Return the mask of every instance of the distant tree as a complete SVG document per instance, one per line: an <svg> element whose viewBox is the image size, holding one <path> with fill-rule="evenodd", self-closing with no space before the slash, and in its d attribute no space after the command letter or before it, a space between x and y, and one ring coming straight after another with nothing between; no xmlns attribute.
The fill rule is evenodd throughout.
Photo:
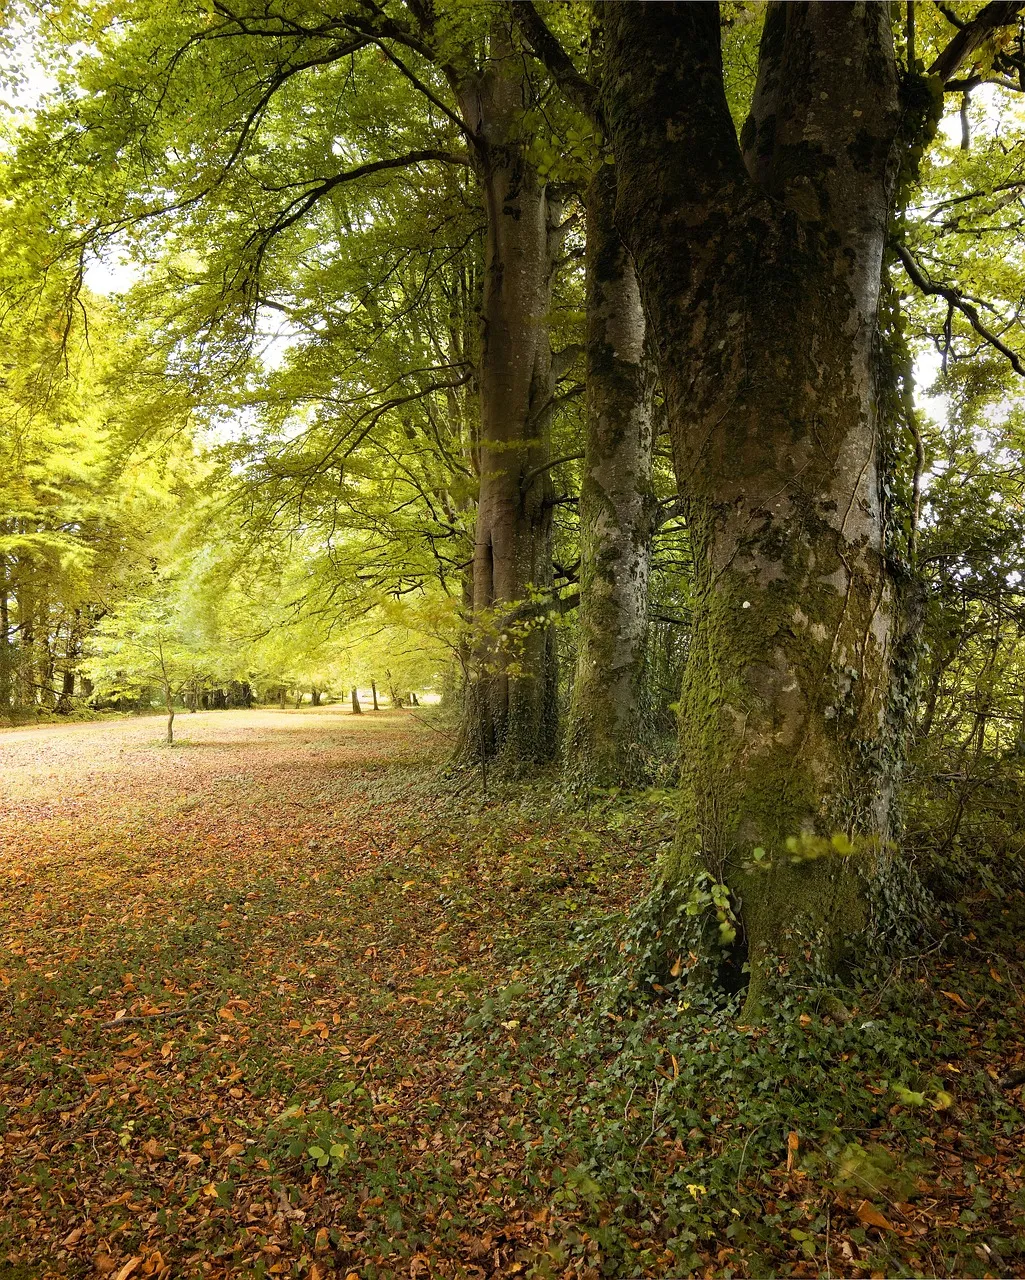
<svg viewBox="0 0 1025 1280"><path fill-rule="evenodd" d="M173 746L174 700L209 673L210 657L196 636L186 631L170 597L158 598L137 596L128 599L102 620L91 640L91 654L84 665L98 695L139 694L148 689L159 688L167 713L166 743Z"/></svg>

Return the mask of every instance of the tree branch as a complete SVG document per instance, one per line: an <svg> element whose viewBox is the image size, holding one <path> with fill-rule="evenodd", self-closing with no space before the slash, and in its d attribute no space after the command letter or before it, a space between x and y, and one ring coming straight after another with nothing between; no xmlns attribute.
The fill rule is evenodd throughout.
<svg viewBox="0 0 1025 1280"><path fill-rule="evenodd" d="M934 281L927 275L906 247L895 243L895 250L913 284L923 293L944 298L951 309L955 309L965 316L976 333L1007 358L1017 375L1025 377L1025 365L1020 357L981 321L977 308L966 300L965 296L956 288Z"/></svg>
<svg viewBox="0 0 1025 1280"><path fill-rule="evenodd" d="M400 156L371 161L313 183L308 190L279 211L269 226L253 232L248 238L242 251L255 250L254 260L248 274L241 265L234 279L243 276L243 286L247 283L257 288L264 258L272 240L278 235L300 221L322 197L341 185L381 172L412 166L428 160L465 165L469 163L467 157L436 149L422 149Z"/></svg>
<svg viewBox="0 0 1025 1280"><path fill-rule="evenodd" d="M935 6L951 25L960 30L968 24L958 16L943 0L934 0Z"/></svg>
<svg viewBox="0 0 1025 1280"><path fill-rule="evenodd" d="M605 131L598 91L577 69L561 44L538 12L532 0L511 0L510 7L515 21L527 43L568 99L599 128Z"/></svg>
<svg viewBox="0 0 1025 1280"><path fill-rule="evenodd" d="M579 452L562 456L551 460L542 465L531 470L524 476L521 482L521 490L525 493L537 478L560 465L573 461L579 460L584 457L584 453Z"/></svg>
<svg viewBox="0 0 1025 1280"><path fill-rule="evenodd" d="M1000 27L1012 24L1025 6L1024 0L991 0L971 22L961 28L929 67L929 74L939 76L945 85L965 61L982 45L989 34Z"/></svg>
<svg viewBox="0 0 1025 1280"><path fill-rule="evenodd" d="M533 600L520 603L506 613L499 615L499 621L502 628L539 617L546 613L563 615L580 605L580 592L576 591L564 596L558 594L559 587L551 587L548 600Z"/></svg>

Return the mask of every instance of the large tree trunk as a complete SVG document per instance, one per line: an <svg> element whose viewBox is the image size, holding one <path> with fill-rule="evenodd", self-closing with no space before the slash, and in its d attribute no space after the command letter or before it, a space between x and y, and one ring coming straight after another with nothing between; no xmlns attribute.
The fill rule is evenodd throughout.
<svg viewBox="0 0 1025 1280"><path fill-rule="evenodd" d="M528 619L516 609L535 595L551 592L552 491L549 470L549 426L554 380L546 322L551 298L553 212L543 183L527 158L521 120L524 104L522 62L514 53L499 15L492 32L487 69L460 89L460 106L476 137L473 153L487 218L480 368L481 437L479 455L480 482L473 581L473 611L478 632L463 737L469 753L502 757L513 768L549 760L558 745L555 633L544 610L535 610Z"/></svg>
<svg viewBox="0 0 1025 1280"><path fill-rule="evenodd" d="M598 787L621 784L635 775L646 633L651 522L654 508L652 485L652 369L645 350L645 324L635 272L625 246L614 225L615 179L612 168L604 164L590 186L587 199L587 397L585 455L579 507L581 560L578 657L568 731L567 772Z"/></svg>
<svg viewBox="0 0 1025 1280"><path fill-rule="evenodd" d="M827 962L838 960L846 938L865 922L863 883L884 866L897 744L889 705L895 597L887 570L885 512L881 496L875 356L883 248L892 198L898 96L887 4L771 4L766 15L757 92L742 154L726 107L716 4L616 4L607 5L608 68L606 106L619 169L617 220L634 254L667 398L677 475L686 506L696 565L694 628L681 701L681 753L685 811L672 876L685 875L698 862L731 887L740 909L756 994L769 956L794 952L793 930L820 931ZM857 857L822 856L834 834L862 840ZM743 870L758 846L767 852L771 870L755 875Z"/></svg>

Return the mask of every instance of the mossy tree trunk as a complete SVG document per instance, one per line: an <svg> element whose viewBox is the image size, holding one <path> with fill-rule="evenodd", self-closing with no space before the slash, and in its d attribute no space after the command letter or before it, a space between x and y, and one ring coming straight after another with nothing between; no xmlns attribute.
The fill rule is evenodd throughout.
<svg viewBox="0 0 1025 1280"><path fill-rule="evenodd" d="M772 4L766 14L755 102L740 150L723 88L718 6L711 4L608 4L605 105L619 170L617 221L634 255L666 393L677 477L686 508L696 565L694 629L680 706L684 813L671 878L702 864L730 885L738 901L756 988L768 957L792 950L791 927L801 923L822 932L826 958L836 961L848 936L865 921L863 883L884 865L897 744L889 710L896 595L888 572L875 373L883 249L893 200L899 105L888 5L881 4ZM805 836L807 847L838 832L865 838L863 855L792 862L786 839ZM759 845L773 862L769 873L747 874L743 868Z"/></svg>
<svg viewBox="0 0 1025 1280"><path fill-rule="evenodd" d="M646 634L651 527L655 504L652 487L652 363L646 353L644 316L634 267L615 225L615 176L611 166L603 165L587 193L586 263L587 385L585 453L579 508L581 556L578 655L567 739L567 773L597 786L613 786L627 781L635 774Z"/></svg>
<svg viewBox="0 0 1025 1280"><path fill-rule="evenodd" d="M522 122L527 96L522 59L513 49L504 17L496 10L485 67L458 87L461 113L471 132L471 153L486 212L485 275L481 315L479 489L473 574L473 615L477 630L462 738L467 754L499 757L513 769L547 761L557 748L557 676L554 632L545 610L535 610L526 622L516 606L552 591L552 485L548 467L553 375L548 329L556 214L542 180L528 158Z"/></svg>

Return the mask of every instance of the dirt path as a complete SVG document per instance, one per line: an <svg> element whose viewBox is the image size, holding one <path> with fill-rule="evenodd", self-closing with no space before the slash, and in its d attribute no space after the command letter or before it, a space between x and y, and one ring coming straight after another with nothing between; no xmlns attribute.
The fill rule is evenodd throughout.
<svg viewBox="0 0 1025 1280"><path fill-rule="evenodd" d="M463 987L489 972L486 953L467 971L466 950L486 951L465 928L454 951L440 888L454 876L410 846L410 831L430 824L432 799L418 772L431 736L400 714L352 715L326 708L318 712L239 711L180 716L181 746L160 746L160 718L0 731L0 1273L7 1279L52 1276L309 1276L418 1275L417 1240L451 1238L449 1254L458 1254L472 1235L453 1218L404 1239L396 1178L407 1180L406 1200L424 1193L413 1184L445 1086L431 1046L443 1053ZM431 1164L428 1182L459 1182L457 1161Z"/></svg>

